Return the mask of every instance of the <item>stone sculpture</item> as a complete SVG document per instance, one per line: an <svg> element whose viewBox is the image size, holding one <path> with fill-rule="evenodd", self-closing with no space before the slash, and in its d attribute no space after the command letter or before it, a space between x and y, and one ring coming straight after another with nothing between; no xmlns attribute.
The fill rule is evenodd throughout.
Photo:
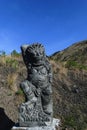
<svg viewBox="0 0 87 130"><path fill-rule="evenodd" d="M21 104L20 108L19 109L19 126L27 127L40 126L45 126L47 122L50 123L51 123L53 118L52 99L52 85L51 87L52 79L52 73L51 66L47 59L45 52L45 50L42 44L36 43L37 44L28 45L24 45L21 47L23 59L25 64L27 68L28 76L27 74L27 78L23 83L22 81L21 85L20 85L26 97L26 102Z"/></svg>

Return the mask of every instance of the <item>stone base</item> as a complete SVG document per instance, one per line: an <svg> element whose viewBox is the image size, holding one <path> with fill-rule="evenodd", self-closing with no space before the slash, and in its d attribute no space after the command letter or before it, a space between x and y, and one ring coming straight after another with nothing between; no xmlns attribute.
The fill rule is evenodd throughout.
<svg viewBox="0 0 87 130"><path fill-rule="evenodd" d="M31 127L18 127L14 126L11 130L56 130L56 128L58 128L60 121L61 120L53 118L53 121L51 125L50 124L50 127L48 123L47 126L43 126L39 127L41 126Z"/></svg>

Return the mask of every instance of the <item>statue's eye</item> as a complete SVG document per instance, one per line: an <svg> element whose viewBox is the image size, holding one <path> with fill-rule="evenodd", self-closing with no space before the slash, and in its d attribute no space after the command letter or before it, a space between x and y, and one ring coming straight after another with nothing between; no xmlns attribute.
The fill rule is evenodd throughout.
<svg viewBox="0 0 87 130"><path fill-rule="evenodd" d="M30 56L35 56L37 54L34 52L30 54L32 55Z"/></svg>

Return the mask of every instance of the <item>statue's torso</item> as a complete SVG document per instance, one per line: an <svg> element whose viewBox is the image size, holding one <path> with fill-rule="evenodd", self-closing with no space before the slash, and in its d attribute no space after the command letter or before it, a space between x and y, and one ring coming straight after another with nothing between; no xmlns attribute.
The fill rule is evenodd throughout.
<svg viewBox="0 0 87 130"><path fill-rule="evenodd" d="M43 85L45 85L45 87L48 82L48 76L46 68L43 66L39 66L37 67L32 67L30 72L29 75L29 79L33 84L39 87L43 87ZM38 85L39 85L40 86L38 86Z"/></svg>

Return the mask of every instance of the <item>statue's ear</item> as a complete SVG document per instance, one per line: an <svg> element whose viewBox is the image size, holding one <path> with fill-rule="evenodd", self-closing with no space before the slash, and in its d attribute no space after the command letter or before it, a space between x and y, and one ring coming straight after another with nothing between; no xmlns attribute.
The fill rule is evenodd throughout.
<svg viewBox="0 0 87 130"><path fill-rule="evenodd" d="M28 63L27 58L26 51L29 45L22 45L21 48L23 59L26 66L27 66Z"/></svg>

